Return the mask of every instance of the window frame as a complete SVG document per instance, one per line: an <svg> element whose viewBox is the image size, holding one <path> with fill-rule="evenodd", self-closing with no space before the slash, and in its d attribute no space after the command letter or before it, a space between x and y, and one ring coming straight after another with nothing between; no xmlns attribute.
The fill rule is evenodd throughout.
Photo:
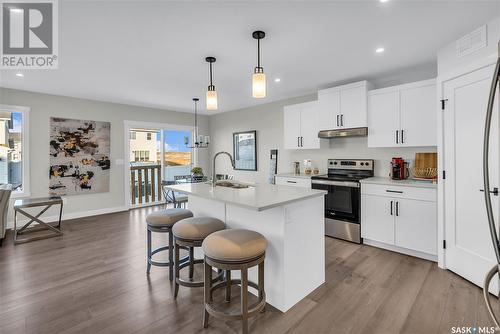
<svg viewBox="0 0 500 334"><path fill-rule="evenodd" d="M29 116L31 108L24 106L17 106L0 104L0 111L13 112L22 113L21 132L21 142L22 148L21 152L22 183L22 191L12 191L11 196L12 199L27 197L31 197L30 170L29 137Z"/></svg>

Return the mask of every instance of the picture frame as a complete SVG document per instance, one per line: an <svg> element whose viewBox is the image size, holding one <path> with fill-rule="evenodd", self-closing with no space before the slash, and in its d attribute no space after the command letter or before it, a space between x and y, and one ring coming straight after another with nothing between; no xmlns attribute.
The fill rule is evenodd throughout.
<svg viewBox="0 0 500 334"><path fill-rule="evenodd" d="M233 155L235 163L235 170L253 171L257 171L257 130L252 130L248 131L237 132L233 133Z"/></svg>

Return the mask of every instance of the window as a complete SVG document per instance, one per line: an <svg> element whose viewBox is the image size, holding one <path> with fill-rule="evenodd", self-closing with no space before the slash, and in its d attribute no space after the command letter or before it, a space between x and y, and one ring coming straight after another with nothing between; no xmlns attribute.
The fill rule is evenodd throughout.
<svg viewBox="0 0 500 334"><path fill-rule="evenodd" d="M130 139L135 140L136 140L136 132L134 131L130 131Z"/></svg>
<svg viewBox="0 0 500 334"><path fill-rule="evenodd" d="M133 151L134 159L135 162L149 162L150 154L150 152L149 151L141 150L136 150L138 151Z"/></svg>
<svg viewBox="0 0 500 334"><path fill-rule="evenodd" d="M13 189L12 197L29 196L29 190L28 139L28 116L29 108L25 107L21 107L0 105L0 184L11 184Z"/></svg>
<svg viewBox="0 0 500 334"><path fill-rule="evenodd" d="M152 133L148 132L147 135L147 140L151 140L152 138Z"/></svg>

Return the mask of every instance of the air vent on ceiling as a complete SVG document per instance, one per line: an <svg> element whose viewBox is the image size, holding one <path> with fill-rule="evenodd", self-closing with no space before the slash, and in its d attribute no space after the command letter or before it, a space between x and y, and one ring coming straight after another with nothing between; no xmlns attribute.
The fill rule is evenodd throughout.
<svg viewBox="0 0 500 334"><path fill-rule="evenodd" d="M456 43L456 49L457 57L460 58L464 56L468 55L481 49L487 46L487 27L488 26L484 25L479 28L473 31L459 39Z"/></svg>

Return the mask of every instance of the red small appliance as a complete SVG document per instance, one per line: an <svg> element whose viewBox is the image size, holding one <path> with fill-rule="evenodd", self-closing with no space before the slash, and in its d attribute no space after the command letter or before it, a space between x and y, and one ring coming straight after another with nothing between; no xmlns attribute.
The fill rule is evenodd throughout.
<svg viewBox="0 0 500 334"><path fill-rule="evenodd" d="M391 165L391 178L395 180L403 180L407 178L408 178L406 164L404 160L400 157L394 157L396 158L392 158Z"/></svg>

